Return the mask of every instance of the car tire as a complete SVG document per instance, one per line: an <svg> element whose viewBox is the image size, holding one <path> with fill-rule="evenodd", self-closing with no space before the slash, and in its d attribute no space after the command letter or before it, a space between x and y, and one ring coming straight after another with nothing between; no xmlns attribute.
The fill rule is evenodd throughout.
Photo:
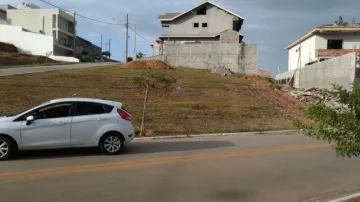
<svg viewBox="0 0 360 202"><path fill-rule="evenodd" d="M123 151L124 147L124 139L122 135L120 134L114 133L110 133L103 136L100 141L99 146L101 152L106 155L115 155L119 154Z"/></svg>
<svg viewBox="0 0 360 202"><path fill-rule="evenodd" d="M17 151L17 147L15 143L10 138L3 136L0 135L0 161L8 160L12 158Z"/></svg>

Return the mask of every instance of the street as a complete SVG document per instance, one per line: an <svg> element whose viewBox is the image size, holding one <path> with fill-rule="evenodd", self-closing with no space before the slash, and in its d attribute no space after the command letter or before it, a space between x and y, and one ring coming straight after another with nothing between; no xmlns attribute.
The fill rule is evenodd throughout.
<svg viewBox="0 0 360 202"><path fill-rule="evenodd" d="M77 69L93 67L102 66L115 65L120 63L110 62L102 62L100 63L81 63L77 64L61 65L44 66L30 67L22 67L10 68L0 69L0 77L2 76L19 75L32 73L45 72L55 71L73 69Z"/></svg>
<svg viewBox="0 0 360 202"><path fill-rule="evenodd" d="M142 202L146 201L157 202L223 201L270 202L324 201L345 193L357 192L360 188L360 162L359 158L345 159L337 157L330 145L325 142L318 142L293 132L259 135L212 136L193 138L153 140L138 140L128 145L124 154L117 156L105 156L98 154L96 149L66 150L21 153L17 159L10 161L0 162L0 190L1 202L11 202L15 201L38 202L82 201L93 202Z"/></svg>

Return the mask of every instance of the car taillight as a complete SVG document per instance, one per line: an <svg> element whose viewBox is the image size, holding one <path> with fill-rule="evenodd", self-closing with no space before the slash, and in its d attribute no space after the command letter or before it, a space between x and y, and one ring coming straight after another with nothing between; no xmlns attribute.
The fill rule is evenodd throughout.
<svg viewBox="0 0 360 202"><path fill-rule="evenodd" d="M117 111L121 118L127 120L131 120L131 115L127 112L121 109L117 109Z"/></svg>

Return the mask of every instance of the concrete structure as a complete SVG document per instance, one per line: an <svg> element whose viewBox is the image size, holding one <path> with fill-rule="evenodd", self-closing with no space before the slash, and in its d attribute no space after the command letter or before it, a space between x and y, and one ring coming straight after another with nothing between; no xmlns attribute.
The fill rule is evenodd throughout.
<svg viewBox="0 0 360 202"><path fill-rule="evenodd" d="M98 46L85 39L81 37L77 36L76 39L76 44L75 51L76 55L84 54L84 52L86 52L85 54L94 56L95 55L101 55L102 52L101 47Z"/></svg>
<svg viewBox="0 0 360 202"><path fill-rule="evenodd" d="M282 81L285 83L291 83L294 87L299 88L304 88L304 89L313 87L331 89L331 84L334 83L342 85L345 89L350 89L351 85L354 81L359 81L360 75L359 66L359 60L355 52L349 54L337 57L324 61L312 64L299 69L283 73L276 76L276 81Z"/></svg>
<svg viewBox="0 0 360 202"><path fill-rule="evenodd" d="M169 13L159 16L159 20L161 21L162 27L168 27L168 34L162 35L153 43L154 54L163 54L164 50L164 44L175 43L236 43L240 43L244 37L239 32L243 24L244 18L210 1L206 1L183 13Z"/></svg>
<svg viewBox="0 0 360 202"><path fill-rule="evenodd" d="M185 67L201 69L211 69L221 67L226 68L235 73L254 74L259 74L258 63L258 48L256 44L220 43L215 44L165 44L166 52L162 55L145 58L142 60L155 60L153 59L161 60L174 67Z"/></svg>
<svg viewBox="0 0 360 202"><path fill-rule="evenodd" d="M6 4L2 5L0 5L0 24L8 24L7 19L7 10L10 9L16 9L16 8L10 5Z"/></svg>
<svg viewBox="0 0 360 202"><path fill-rule="evenodd" d="M75 30L76 24L74 13L65 12L59 9L42 9L34 4L24 3L19 6L19 9L7 9L7 23L16 26L20 26L27 30L31 32L37 33L53 37L53 54L59 56L74 56L74 49L76 34ZM39 41L38 41L38 44L44 43Z"/></svg>
<svg viewBox="0 0 360 202"><path fill-rule="evenodd" d="M37 33L33 33L26 30L19 26L6 25L0 24L0 41L7 43L12 44L17 47L19 52L31 55L40 55L45 56L50 55L54 50L54 44L53 37Z"/></svg>
<svg viewBox="0 0 360 202"><path fill-rule="evenodd" d="M337 23L316 27L289 44L286 48L288 51L288 71L275 76L278 83L285 83L293 85L295 87L310 87L329 88L329 83L338 83L347 87L357 79L342 74L348 75L349 71L354 75L355 67L356 60L356 55L360 55L360 24L353 22L352 24L346 23ZM350 53L354 53L355 59L351 60L342 58L344 57L336 58ZM316 71L310 67L317 67ZM352 62L343 62L347 60ZM303 71L304 67L307 71Z"/></svg>
<svg viewBox="0 0 360 202"><path fill-rule="evenodd" d="M288 50L288 71L294 70L316 62L325 60L331 58L346 54L352 52L360 52L360 24L352 24L344 26L340 26L335 24L336 25L329 25L317 27L312 30L294 41L285 48Z"/></svg>

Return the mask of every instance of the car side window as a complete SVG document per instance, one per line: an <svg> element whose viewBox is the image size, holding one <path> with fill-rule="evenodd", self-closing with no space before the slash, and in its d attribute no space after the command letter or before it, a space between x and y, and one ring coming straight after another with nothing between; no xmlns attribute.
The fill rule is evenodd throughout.
<svg viewBox="0 0 360 202"><path fill-rule="evenodd" d="M71 103L60 103L62 104L58 104L47 106L44 107L34 111L33 115L35 118L36 119L43 119L56 118L60 118L67 117L70 115L71 107Z"/></svg>
<svg viewBox="0 0 360 202"><path fill-rule="evenodd" d="M42 107L31 111L23 115L15 120L16 121L25 121L28 116L32 115L36 119L56 118L68 117L70 115L72 103L59 103L57 104L53 104L45 106Z"/></svg>
<svg viewBox="0 0 360 202"><path fill-rule="evenodd" d="M94 115L98 114L102 114L106 113L104 106L102 104L87 102L79 102L78 104L77 102L76 112L76 116Z"/></svg>

